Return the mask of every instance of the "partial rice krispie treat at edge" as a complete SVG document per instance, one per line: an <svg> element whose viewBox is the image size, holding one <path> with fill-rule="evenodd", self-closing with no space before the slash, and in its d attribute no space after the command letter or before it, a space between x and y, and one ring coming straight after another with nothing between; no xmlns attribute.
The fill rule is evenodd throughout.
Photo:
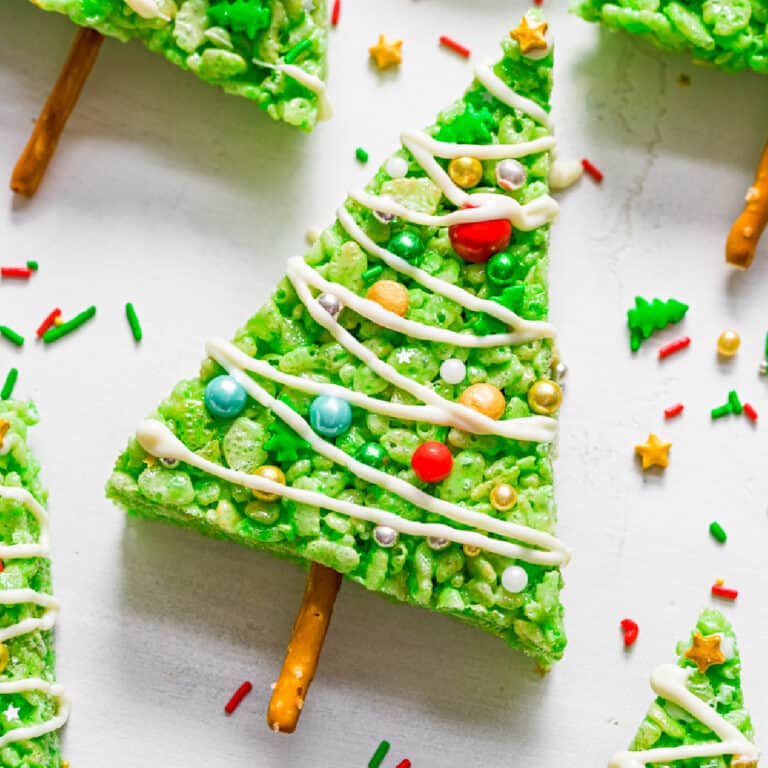
<svg viewBox="0 0 768 768"><path fill-rule="evenodd" d="M124 41L140 39L150 51L156 52L183 69L190 70L203 80L223 88L226 92L242 96L254 101L273 118L310 131L318 120L330 118L330 106L326 97L328 18L325 0L139 0L31 0L37 7L66 14L78 25L92 28L105 35Z"/></svg>
<svg viewBox="0 0 768 768"><path fill-rule="evenodd" d="M719 611L708 609L702 612L690 637L677 645L677 665L667 664L659 666L651 675L651 685L657 696L628 751L615 754L609 764L609 768L756 768L760 754L754 744L751 718L744 705L741 683L741 664L734 631L727 619Z"/></svg>
<svg viewBox="0 0 768 768"><path fill-rule="evenodd" d="M393 599L451 615L498 636L549 668L565 650L560 568L569 558L568 548L556 538L551 456L562 392L553 377L553 328L547 321L547 230L559 207L547 192L553 139L549 111L553 50L544 21L533 11L502 43L503 57L493 66L479 66L465 96L444 110L427 130L403 132L402 145L381 167L365 189L352 193L306 256L288 260L287 274L270 298L229 341L209 340L199 377L181 381L131 439L107 484L107 494L131 514L165 520L303 562L313 561L340 571L345 577Z"/></svg>
<svg viewBox="0 0 768 768"><path fill-rule="evenodd" d="M690 52L697 63L711 64L732 72L750 69L762 73L768 73L768 36L765 31L768 20L768 0L619 0L612 2L605 0L571 0L571 10L589 21L599 21L609 27L626 31L644 38L660 48L664 49Z"/></svg>
<svg viewBox="0 0 768 768"><path fill-rule="evenodd" d="M27 445L27 430L39 420L34 406L28 402L0 401L0 560L3 566L0 576L0 765L10 768L58 768L62 765L58 732L67 720L70 706L62 687L55 682L53 632L59 606L52 596L49 554L49 522L45 505L47 495L39 480L39 465Z"/></svg>

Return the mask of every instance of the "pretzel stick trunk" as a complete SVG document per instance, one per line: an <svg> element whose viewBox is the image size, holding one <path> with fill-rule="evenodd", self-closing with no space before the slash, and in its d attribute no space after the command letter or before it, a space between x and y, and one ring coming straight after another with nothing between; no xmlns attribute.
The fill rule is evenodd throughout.
<svg viewBox="0 0 768 768"><path fill-rule="evenodd" d="M759 239L768 221L768 143L765 144L756 172L754 184L747 191L745 208L733 224L726 243L726 260L729 264L744 269L750 266L754 258Z"/></svg>
<svg viewBox="0 0 768 768"><path fill-rule="evenodd" d="M10 185L14 192L28 197L33 195L41 182L65 125L96 59L104 37L99 32L86 28L79 28L58 79L41 112L29 140L14 169Z"/></svg>
<svg viewBox="0 0 768 768"><path fill-rule="evenodd" d="M310 569L302 602L293 628L284 663L279 677L274 687L267 714L268 725L274 732L291 733L295 730L308 690L316 671L319 657L331 617L334 604L341 582L341 574L327 567L313 563Z"/></svg>

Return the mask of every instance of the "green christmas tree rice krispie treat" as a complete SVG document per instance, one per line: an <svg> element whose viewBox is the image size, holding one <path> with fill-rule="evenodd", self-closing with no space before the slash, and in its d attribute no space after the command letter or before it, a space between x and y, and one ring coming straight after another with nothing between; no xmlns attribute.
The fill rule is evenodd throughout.
<svg viewBox="0 0 768 768"><path fill-rule="evenodd" d="M741 664L734 631L727 619L718 610L703 610L690 637L679 644L677 665L668 664L658 667L651 676L651 685L657 696L628 751L617 753L610 761L609 768L644 768L648 766L662 768L757 768L759 753L754 745L750 715L745 708L741 686Z"/></svg>
<svg viewBox="0 0 768 768"><path fill-rule="evenodd" d="M571 0L571 9L586 20L600 22L611 28L623 30L644 38L663 49L689 51L698 63L708 63L733 72L749 69L762 73L768 72L768 36L765 31L768 20L768 0L614 0Z"/></svg>
<svg viewBox="0 0 768 768"><path fill-rule="evenodd" d="M326 58L328 26L326 0L31 0L41 9L65 13L77 24L123 41L139 39L152 51L159 53L178 66L193 72L204 81L220 86L227 92L253 100L273 118L310 131L318 120L331 116L325 94Z"/></svg>
<svg viewBox="0 0 768 768"><path fill-rule="evenodd" d="M548 323L547 262L548 229L559 208L547 192L554 139L549 114L553 50L544 24L533 12L502 42L503 56L494 66L479 66L465 96L441 112L429 129L402 133L402 145L381 167L365 189L351 193L305 258L289 259L286 275L270 298L229 341L210 340L199 377L181 381L131 439L106 487L108 495L131 514L165 520L294 559L329 566L353 581L393 599L445 613L498 636L549 668L565 650L560 568L569 560L569 549L556 538L551 459L562 393L553 373L553 327Z"/></svg>
<svg viewBox="0 0 768 768"><path fill-rule="evenodd" d="M47 495L39 480L39 467L26 442L28 428L37 422L37 412L31 403L15 401L0 401L0 561L3 567L0 573L0 766L25 768L58 768L62 765L58 732L68 718L69 702L61 687L55 682L53 636L52 630L58 614L58 603L52 596L49 554L49 525L45 504Z"/></svg>

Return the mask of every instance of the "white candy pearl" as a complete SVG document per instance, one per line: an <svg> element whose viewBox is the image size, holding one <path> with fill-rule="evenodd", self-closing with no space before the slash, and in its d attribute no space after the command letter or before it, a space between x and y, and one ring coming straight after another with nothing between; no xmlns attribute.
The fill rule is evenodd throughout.
<svg viewBox="0 0 768 768"><path fill-rule="evenodd" d="M502 572L501 579L502 588L511 593L518 593L523 591L526 587L528 583L528 576L525 570L518 566L509 566Z"/></svg>
<svg viewBox="0 0 768 768"><path fill-rule="evenodd" d="M374 538L379 545L383 547L392 547L397 542L398 536L397 531L387 526L377 526L373 532Z"/></svg>
<svg viewBox="0 0 768 768"><path fill-rule="evenodd" d="M385 165L385 169L388 175L392 178L400 178L405 177L408 171L408 163L404 158L396 156L390 158Z"/></svg>
<svg viewBox="0 0 768 768"><path fill-rule="evenodd" d="M445 360L441 365L440 370L440 377L448 384L457 384L463 381L466 375L466 367L463 361L455 358Z"/></svg>
<svg viewBox="0 0 768 768"><path fill-rule="evenodd" d="M508 191L514 191L520 188L525 184L527 177L527 169L517 160L508 158L498 163L495 170L496 179L499 186Z"/></svg>

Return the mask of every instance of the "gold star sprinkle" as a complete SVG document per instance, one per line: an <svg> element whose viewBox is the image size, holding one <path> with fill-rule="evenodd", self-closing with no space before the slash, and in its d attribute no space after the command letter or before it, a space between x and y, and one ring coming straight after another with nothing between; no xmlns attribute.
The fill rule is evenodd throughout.
<svg viewBox="0 0 768 768"><path fill-rule="evenodd" d="M7 420L0 419L0 448L2 448L4 442L4 438L10 427L10 422L6 421Z"/></svg>
<svg viewBox="0 0 768 768"><path fill-rule="evenodd" d="M384 69L391 66L400 64L402 60L402 40L387 40L385 36L381 34L378 39L377 43L368 50L370 54L379 69Z"/></svg>
<svg viewBox="0 0 768 768"><path fill-rule="evenodd" d="M548 46L546 35L548 24L543 21L537 25L533 26L530 25L526 16L523 16L519 25L514 29L510 31L510 37L518 42L521 52L526 54L534 50L546 50Z"/></svg>
<svg viewBox="0 0 768 768"><path fill-rule="evenodd" d="M699 632L695 632L693 638L692 646L685 652L684 656L695 663L701 673L705 673L710 666L724 663L726 659L720 648L721 639L720 635L703 636Z"/></svg>
<svg viewBox="0 0 768 768"><path fill-rule="evenodd" d="M650 433L645 444L639 444L635 446L635 453L641 457L643 471L653 466L658 466L665 469L668 465L669 459L668 454L672 444L662 442L657 435Z"/></svg>
<svg viewBox="0 0 768 768"><path fill-rule="evenodd" d="M143 458L142 461L148 467L152 467L156 465L157 461L155 457L149 454Z"/></svg>

